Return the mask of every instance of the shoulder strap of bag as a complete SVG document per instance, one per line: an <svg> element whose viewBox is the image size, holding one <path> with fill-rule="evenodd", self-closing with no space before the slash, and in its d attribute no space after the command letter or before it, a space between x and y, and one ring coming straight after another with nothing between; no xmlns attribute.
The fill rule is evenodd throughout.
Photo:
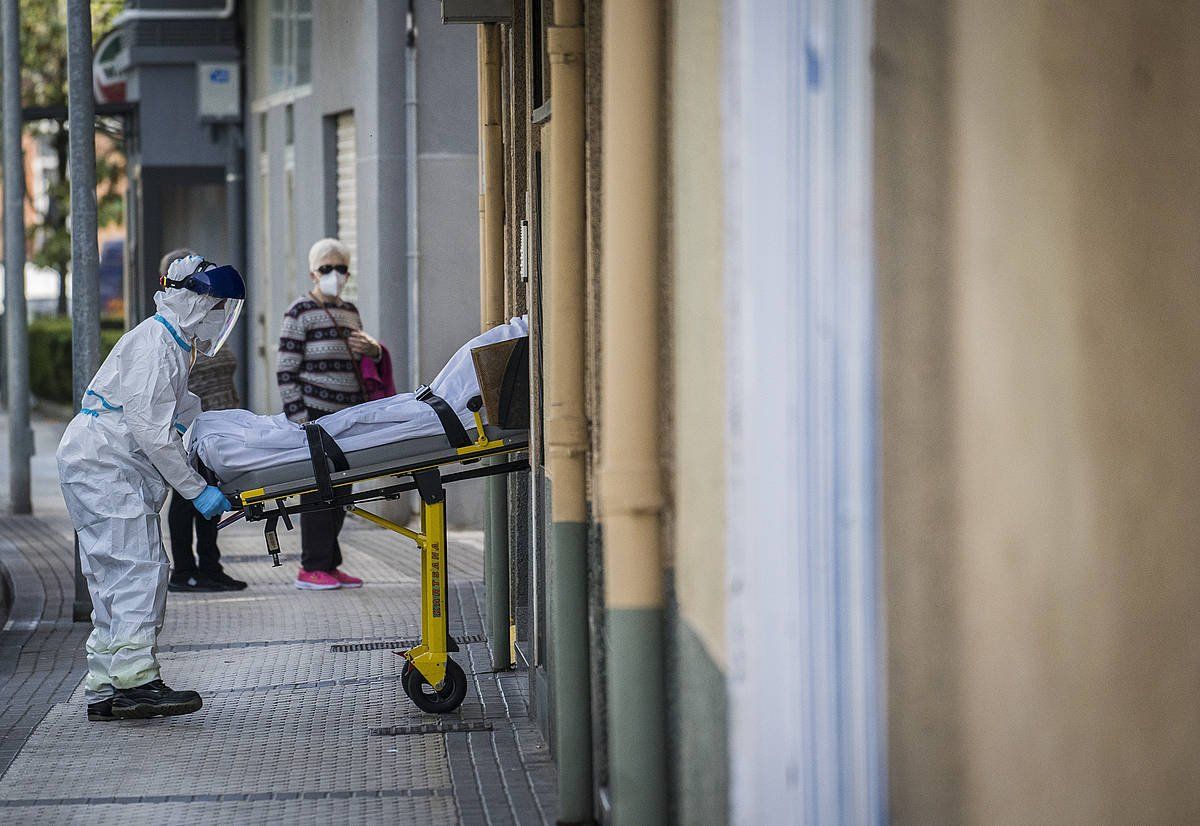
<svg viewBox="0 0 1200 826"><path fill-rule="evenodd" d="M342 329L326 305L322 304L321 308L328 318L339 339L345 344L358 385L359 391L363 401L367 401L367 395L365 385L362 376L359 360L355 355L351 349L348 340L342 333Z"/></svg>

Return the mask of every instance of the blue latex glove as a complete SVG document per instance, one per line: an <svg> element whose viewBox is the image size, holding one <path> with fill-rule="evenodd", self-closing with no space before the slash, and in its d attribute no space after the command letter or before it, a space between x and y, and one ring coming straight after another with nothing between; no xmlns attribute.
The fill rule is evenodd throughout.
<svg viewBox="0 0 1200 826"><path fill-rule="evenodd" d="M206 519L212 519L232 509L232 505L217 487L210 485L196 498L192 502L197 511Z"/></svg>

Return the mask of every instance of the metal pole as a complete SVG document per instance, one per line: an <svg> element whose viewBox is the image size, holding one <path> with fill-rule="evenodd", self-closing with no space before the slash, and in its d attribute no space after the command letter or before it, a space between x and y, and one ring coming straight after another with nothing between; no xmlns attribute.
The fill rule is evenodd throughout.
<svg viewBox="0 0 1200 826"><path fill-rule="evenodd" d="M486 331L504 323L504 214L505 210L503 141L501 118L502 78L500 28L498 24L484 24L480 27L483 33L482 52L483 69L481 94L483 123L481 153L483 160L483 175L484 221L482 241L484 253L485 276L481 298L481 330Z"/></svg>
<svg viewBox="0 0 1200 826"><path fill-rule="evenodd" d="M25 234L23 208L25 189L23 155L21 145L22 123L20 91L20 18L17 0L4 0L3 37L4 244L5 251L7 342L7 375L9 423L9 477L11 510L16 514L32 513L30 486L30 460L33 450L33 438L30 426L30 405L27 322L24 278L25 258Z"/></svg>
<svg viewBox="0 0 1200 826"><path fill-rule="evenodd" d="M92 65L93 60L90 9L88 0L67 0L69 168L71 200L72 256L72 344L74 400L81 399L89 382L99 368L100 329L99 324L98 254L95 167L95 128ZM76 621L88 620L91 610L91 603L79 565L78 550L76 554L74 617Z"/></svg>

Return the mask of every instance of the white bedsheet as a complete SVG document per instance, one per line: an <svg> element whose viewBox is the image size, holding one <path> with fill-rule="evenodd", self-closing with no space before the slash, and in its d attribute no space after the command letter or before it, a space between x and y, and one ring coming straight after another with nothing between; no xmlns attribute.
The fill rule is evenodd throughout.
<svg viewBox="0 0 1200 826"><path fill-rule="evenodd" d="M204 412L197 418L189 432L189 450L222 479L228 481L245 472L308 458L307 441L302 428L281 414L263 417L242 409ZM320 418L321 425L346 452L445 432L437 416L429 406L409 392L354 406ZM471 355L472 348L528 335L527 317L519 317L474 338L459 349L429 386L455 410L466 428L474 427L473 415L467 408L467 401L480 393Z"/></svg>

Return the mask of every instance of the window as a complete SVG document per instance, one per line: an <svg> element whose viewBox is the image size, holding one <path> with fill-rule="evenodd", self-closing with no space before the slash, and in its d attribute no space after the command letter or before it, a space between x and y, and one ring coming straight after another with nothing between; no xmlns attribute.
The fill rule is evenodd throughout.
<svg viewBox="0 0 1200 826"><path fill-rule="evenodd" d="M260 361L260 379L256 386L259 409L280 409L278 401L271 401L277 391L276 376L276 350L274 338L271 334L272 324L276 322L274 315L272 259L271 248L271 226L270 157L268 151L268 121L266 113L259 113L258 118L258 191L259 223L255 230L258 237L258 273L255 278L254 306L257 311L255 317L256 324L254 332L258 343L257 351Z"/></svg>
<svg viewBox="0 0 1200 826"><path fill-rule="evenodd" d="M545 69L545 31L543 25L543 0L535 0L530 5L530 51L532 55L530 59L531 95L531 109L537 109L545 103L545 85L544 81Z"/></svg>
<svg viewBox="0 0 1200 826"><path fill-rule="evenodd" d="M271 0L269 20L270 88L271 93L309 84L311 80L312 8L312 0Z"/></svg>

